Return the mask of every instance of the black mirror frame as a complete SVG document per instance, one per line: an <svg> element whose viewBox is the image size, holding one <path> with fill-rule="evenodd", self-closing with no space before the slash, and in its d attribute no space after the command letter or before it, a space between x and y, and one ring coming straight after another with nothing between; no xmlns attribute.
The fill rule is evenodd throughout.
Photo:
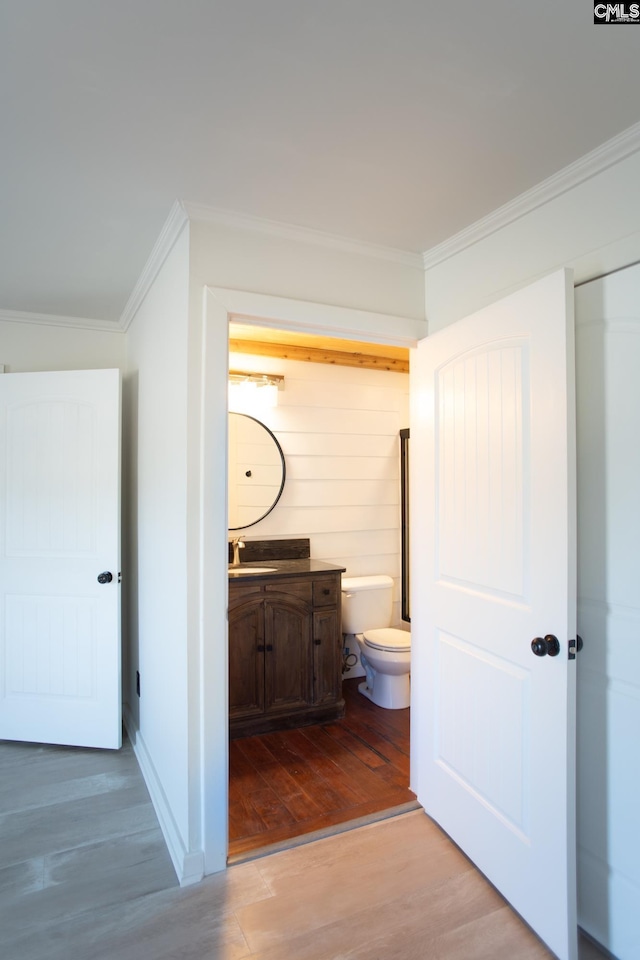
<svg viewBox="0 0 640 960"><path fill-rule="evenodd" d="M271 437L276 447L281 459L282 467L282 479L280 488L271 506L258 518L250 523L234 527L228 527L229 531L243 530L260 522L273 511L281 496L284 488L286 477L286 465L283 452L278 440L271 430L261 421L256 418L244 413L229 410L228 415L232 414L245 417L259 424Z"/></svg>
<svg viewBox="0 0 640 960"><path fill-rule="evenodd" d="M410 561L409 534L409 466L410 428L400 429L400 462L401 484L401 578L402 598L401 619L406 622L411 622L410 611L409 565Z"/></svg>

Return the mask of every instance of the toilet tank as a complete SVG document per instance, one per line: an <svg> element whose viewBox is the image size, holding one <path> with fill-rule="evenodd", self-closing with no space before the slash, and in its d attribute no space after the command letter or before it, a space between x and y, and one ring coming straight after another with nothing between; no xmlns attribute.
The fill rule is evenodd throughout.
<svg viewBox="0 0 640 960"><path fill-rule="evenodd" d="M391 577L385 575L350 577L342 577L342 633L358 634L370 629L387 627L391 624L392 614L392 601L393 581Z"/></svg>

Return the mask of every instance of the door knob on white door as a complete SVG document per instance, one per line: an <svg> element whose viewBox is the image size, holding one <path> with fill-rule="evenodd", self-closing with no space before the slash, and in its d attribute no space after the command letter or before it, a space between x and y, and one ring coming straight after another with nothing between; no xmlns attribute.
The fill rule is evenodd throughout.
<svg viewBox="0 0 640 960"><path fill-rule="evenodd" d="M548 634L543 638L538 637L531 641L531 649L536 656L541 657L547 655L554 657L558 655L560 651L560 645L558 639L553 635Z"/></svg>

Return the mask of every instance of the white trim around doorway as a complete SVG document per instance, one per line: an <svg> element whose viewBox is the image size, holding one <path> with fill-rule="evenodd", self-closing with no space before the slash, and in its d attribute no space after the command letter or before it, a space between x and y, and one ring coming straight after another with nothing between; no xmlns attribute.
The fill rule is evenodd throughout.
<svg viewBox="0 0 640 960"><path fill-rule="evenodd" d="M227 863L228 774L227 613L228 584L227 561L227 405L228 331L230 320L244 320L256 325L272 326L313 334L414 348L426 334L425 321L324 304L214 287L205 287L203 296L202 331L202 358L200 392L199 601L198 651L194 661L198 674L197 695L192 702L191 727L198 727L199 759L199 777L190 778L190 790L199 795L190 797L190 808L200 810L200 830L204 853L204 874L225 870Z"/></svg>

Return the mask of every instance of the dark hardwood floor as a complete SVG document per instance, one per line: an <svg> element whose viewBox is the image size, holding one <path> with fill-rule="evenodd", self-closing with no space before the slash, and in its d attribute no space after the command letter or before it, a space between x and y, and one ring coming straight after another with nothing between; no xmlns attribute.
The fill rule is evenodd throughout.
<svg viewBox="0 0 640 960"><path fill-rule="evenodd" d="M232 740L230 744L229 833L229 860L233 862L256 850L377 814L388 809L417 803L409 787L409 710L387 710L377 707L357 691L358 679L344 680L345 717L338 721Z"/></svg>

